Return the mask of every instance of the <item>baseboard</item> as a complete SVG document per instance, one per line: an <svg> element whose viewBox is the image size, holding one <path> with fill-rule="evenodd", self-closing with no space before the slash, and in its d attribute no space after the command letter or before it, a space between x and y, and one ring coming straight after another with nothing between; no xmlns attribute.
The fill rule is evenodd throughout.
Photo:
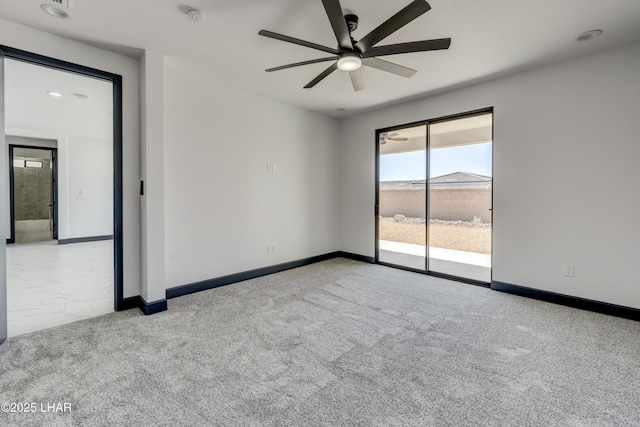
<svg viewBox="0 0 640 427"><path fill-rule="evenodd" d="M351 253L347 252L339 251L337 252L336 253L336 257L340 257L349 259L362 262L373 264L375 264L375 257L372 257L356 254Z"/></svg>
<svg viewBox="0 0 640 427"><path fill-rule="evenodd" d="M166 311L168 307L166 299L161 300L149 303L148 303L141 297L142 303L141 309L145 315L149 315L161 312Z"/></svg>
<svg viewBox="0 0 640 427"><path fill-rule="evenodd" d="M136 296L134 297L125 298L123 302L123 310L127 310L135 308L139 308L145 315L149 315L168 310L167 309L167 303L166 299L157 301L151 303L147 303L141 296Z"/></svg>
<svg viewBox="0 0 640 427"><path fill-rule="evenodd" d="M170 299L210 289L264 276L308 265L335 258L341 256L339 251L326 254L266 267L257 269L193 283L167 289L165 298Z"/></svg>
<svg viewBox="0 0 640 427"><path fill-rule="evenodd" d="M128 310L141 307L141 297L140 296L136 296L123 299L122 310Z"/></svg>
<svg viewBox="0 0 640 427"><path fill-rule="evenodd" d="M113 240L114 236L112 235L107 235L103 236L93 236L77 238L63 239L58 239L58 245L76 243L90 242L94 241Z"/></svg>
<svg viewBox="0 0 640 427"><path fill-rule="evenodd" d="M580 309L596 312L637 321L640 321L640 309L633 308L572 296L515 285L496 281L492 281L490 289L544 301L558 304Z"/></svg>

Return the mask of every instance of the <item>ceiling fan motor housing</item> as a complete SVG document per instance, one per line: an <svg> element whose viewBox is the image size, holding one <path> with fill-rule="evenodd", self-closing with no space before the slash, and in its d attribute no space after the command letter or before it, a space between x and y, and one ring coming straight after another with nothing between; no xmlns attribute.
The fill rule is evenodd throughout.
<svg viewBox="0 0 640 427"><path fill-rule="evenodd" d="M350 33L356 30L358 26L359 19L357 15L353 14L348 14L344 16L348 28Z"/></svg>

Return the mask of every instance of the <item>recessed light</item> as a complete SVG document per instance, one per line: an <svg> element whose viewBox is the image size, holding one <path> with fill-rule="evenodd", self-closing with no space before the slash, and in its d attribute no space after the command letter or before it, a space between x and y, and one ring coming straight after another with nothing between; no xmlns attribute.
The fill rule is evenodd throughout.
<svg viewBox="0 0 640 427"><path fill-rule="evenodd" d="M63 95L62 93L51 91L47 92L51 97L58 98L62 97Z"/></svg>
<svg viewBox="0 0 640 427"><path fill-rule="evenodd" d="M68 18L69 15L64 11L52 5L48 4L41 4L41 9L48 14L55 17L60 18Z"/></svg>
<svg viewBox="0 0 640 427"><path fill-rule="evenodd" d="M579 35L576 40L579 41L585 41L593 39L599 36L603 31L599 29L595 29L593 30L587 31Z"/></svg>

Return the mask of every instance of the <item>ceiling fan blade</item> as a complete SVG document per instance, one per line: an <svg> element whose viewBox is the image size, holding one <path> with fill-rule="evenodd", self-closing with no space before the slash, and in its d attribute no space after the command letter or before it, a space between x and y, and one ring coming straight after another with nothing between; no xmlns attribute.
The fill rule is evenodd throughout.
<svg viewBox="0 0 640 427"><path fill-rule="evenodd" d="M425 0L414 0L414 1L369 33L356 43L356 47L363 53L367 52L371 48L377 43L431 9L430 5Z"/></svg>
<svg viewBox="0 0 640 427"><path fill-rule="evenodd" d="M282 70L299 66L307 65L317 63L331 61L335 61L337 57L325 57L327 58L323 58L306 61L295 63L267 69L264 71L270 72Z"/></svg>
<svg viewBox="0 0 640 427"><path fill-rule="evenodd" d="M363 58L363 65L364 65L380 70L392 73L401 76L408 78L413 76L417 71L410 68L406 67L390 62L376 58Z"/></svg>
<svg viewBox="0 0 640 427"><path fill-rule="evenodd" d="M325 10L330 22L339 45L341 48L346 49L353 50L353 46L350 35L339 0L322 0Z"/></svg>
<svg viewBox="0 0 640 427"><path fill-rule="evenodd" d="M276 33L266 30L260 30L258 34L267 37L291 43L303 46L322 51L336 55L338 55L339 51L335 49L317 44L288 36Z"/></svg>
<svg viewBox="0 0 640 427"><path fill-rule="evenodd" d="M359 69L352 71L349 72L349 74L354 90L357 91L363 90L365 86L364 83L363 77L362 70L360 67Z"/></svg>
<svg viewBox="0 0 640 427"><path fill-rule="evenodd" d="M448 49L451 43L451 38L444 38L442 39L437 39L404 43L375 47L371 48L367 52L363 54L363 58L367 58L377 56L393 55L398 54L427 51Z"/></svg>
<svg viewBox="0 0 640 427"><path fill-rule="evenodd" d="M313 87L337 69L337 63L336 63L334 64L333 64L314 79L303 88L307 89L311 88Z"/></svg>

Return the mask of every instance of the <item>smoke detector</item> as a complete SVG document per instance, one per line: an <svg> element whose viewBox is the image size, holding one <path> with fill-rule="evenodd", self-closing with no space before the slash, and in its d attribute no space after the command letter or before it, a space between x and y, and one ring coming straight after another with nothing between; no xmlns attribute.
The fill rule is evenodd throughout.
<svg viewBox="0 0 640 427"><path fill-rule="evenodd" d="M205 13L193 8L187 11L187 15L193 23L198 23L205 20L206 16Z"/></svg>
<svg viewBox="0 0 640 427"><path fill-rule="evenodd" d="M42 4L49 4L64 10L70 10L72 7L72 0L44 0Z"/></svg>
<svg viewBox="0 0 640 427"><path fill-rule="evenodd" d="M40 7L46 13L52 16L59 18L68 18L69 16L67 10L71 9L71 0L45 0L45 3L42 3Z"/></svg>

